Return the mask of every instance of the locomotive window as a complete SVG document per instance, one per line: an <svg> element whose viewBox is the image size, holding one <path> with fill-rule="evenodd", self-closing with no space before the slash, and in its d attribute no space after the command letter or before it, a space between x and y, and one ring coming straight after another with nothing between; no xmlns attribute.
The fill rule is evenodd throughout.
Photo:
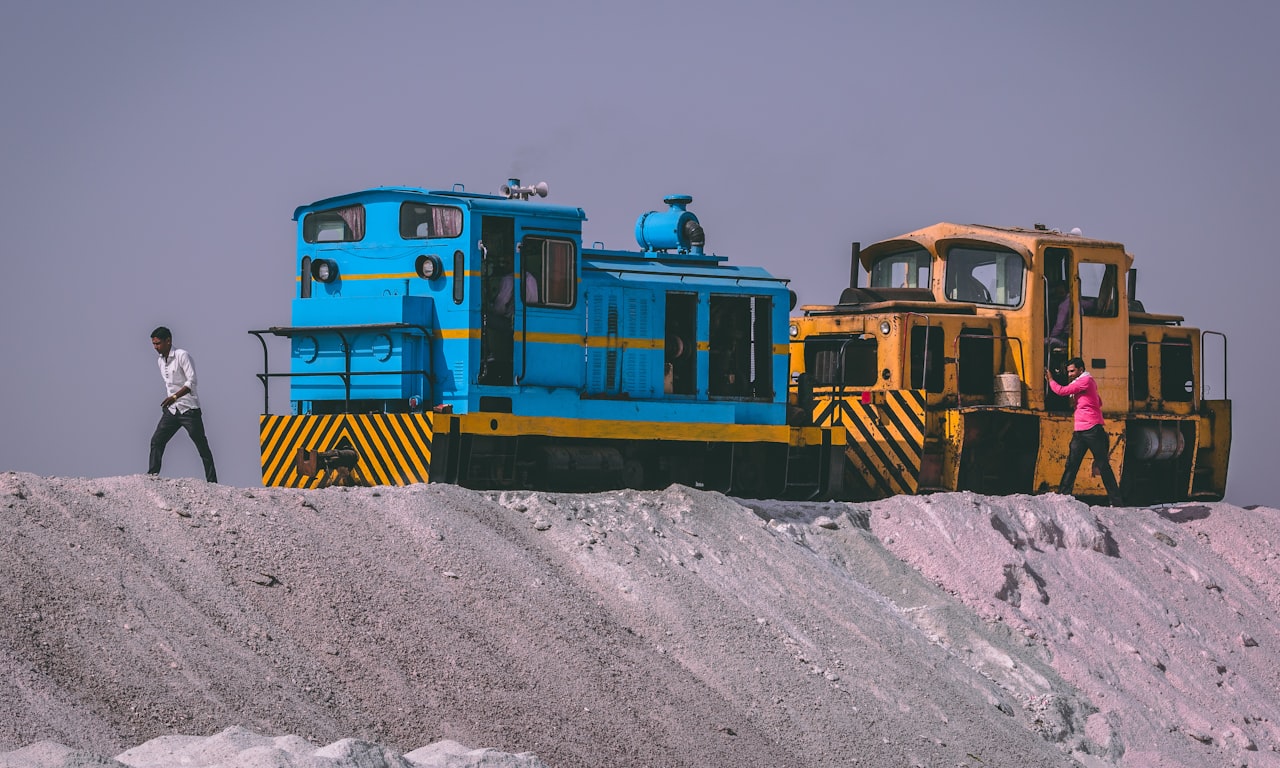
<svg viewBox="0 0 1280 768"><path fill-rule="evenodd" d="M1132 336L1130 340L1130 400L1135 401L1147 401L1150 397L1149 342L1142 336Z"/></svg>
<svg viewBox="0 0 1280 768"><path fill-rule="evenodd" d="M946 296L949 300L1003 306L1018 306L1022 301L1025 267L1022 259L1018 254L1004 250L982 249L964 246L958 246L947 250L946 282Z"/></svg>
<svg viewBox="0 0 1280 768"><path fill-rule="evenodd" d="M945 375L944 342L944 333L941 327L934 326L916 326L911 329L910 386L915 389L925 389L930 392L943 392Z"/></svg>
<svg viewBox="0 0 1280 768"><path fill-rule="evenodd" d="M301 263L300 278L301 282L300 287L300 298L311 298L312 294L312 283L311 266L312 260L310 256L304 256Z"/></svg>
<svg viewBox="0 0 1280 768"><path fill-rule="evenodd" d="M696 294L688 293L668 292L666 296L664 352L664 393L670 394L693 395L697 393L697 350L696 335L698 298Z"/></svg>
<svg viewBox="0 0 1280 768"><path fill-rule="evenodd" d="M961 395L978 395L988 400L993 396L994 379L996 374L995 363L995 342L989 331L974 330L962 332L957 341L958 358L957 367L958 388ZM939 376L938 389L933 391L941 391L941 376ZM934 377L934 372L930 371L930 379ZM940 375L942 366L938 366Z"/></svg>
<svg viewBox="0 0 1280 768"><path fill-rule="evenodd" d="M453 300L455 304L460 304L464 301L465 279L465 257L462 251L459 250L454 252L453 277Z"/></svg>
<svg viewBox="0 0 1280 768"><path fill-rule="evenodd" d="M930 288L930 254L922 247L882 256L872 264L870 272L870 285L874 288Z"/></svg>
<svg viewBox="0 0 1280 768"><path fill-rule="evenodd" d="M709 372L708 393L713 396L735 397L767 400L773 398L772 373L771 299L758 296L713 296L709 299L710 325L708 344Z"/></svg>
<svg viewBox="0 0 1280 768"><path fill-rule="evenodd" d="M405 202L400 209L400 235L402 239L451 238L459 236L462 232L463 214L460 208Z"/></svg>
<svg viewBox="0 0 1280 768"><path fill-rule="evenodd" d="M303 235L305 242L312 243L335 242L353 242L363 240L365 232L365 211L363 205L356 205L309 213L303 219Z"/></svg>
<svg viewBox="0 0 1280 768"><path fill-rule="evenodd" d="M1160 346L1161 361L1160 370L1160 387L1162 399L1171 402L1191 402L1194 396L1194 377L1192 347L1189 340L1184 338L1174 338L1166 336Z"/></svg>
<svg viewBox="0 0 1280 768"><path fill-rule="evenodd" d="M574 306L576 295L576 272L575 247L572 241L530 236L523 239L520 247L522 278L531 281L531 285L527 284L524 290L530 306L558 307L565 308Z"/></svg>
<svg viewBox="0 0 1280 768"><path fill-rule="evenodd" d="M814 386L854 386L867 387L876 385L878 374L878 342L875 336L869 336L831 338L813 337L806 339L804 351L806 371L810 374Z"/></svg>
<svg viewBox="0 0 1280 768"><path fill-rule="evenodd" d="M1079 270L1081 295L1080 300L1081 315L1085 316L1102 317L1116 317L1118 313L1117 284L1117 269L1115 265L1106 265L1098 263L1079 263Z"/></svg>

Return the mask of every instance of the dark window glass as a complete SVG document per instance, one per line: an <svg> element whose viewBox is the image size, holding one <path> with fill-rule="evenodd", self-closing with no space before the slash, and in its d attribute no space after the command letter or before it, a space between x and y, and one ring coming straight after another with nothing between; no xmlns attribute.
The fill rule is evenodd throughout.
<svg viewBox="0 0 1280 768"><path fill-rule="evenodd" d="M1161 398L1170 402L1190 402L1194 397L1194 382L1192 348L1186 339L1166 339L1160 347L1161 360L1160 371Z"/></svg>
<svg viewBox="0 0 1280 768"><path fill-rule="evenodd" d="M463 213L461 209L449 206L440 206L421 203L406 202L401 205L399 227L401 239L452 238L461 235L463 222Z"/></svg>
<svg viewBox="0 0 1280 768"><path fill-rule="evenodd" d="M924 389L930 392L942 392L944 380L944 333L940 327L914 326L911 330L911 357L910 386L914 389Z"/></svg>
<svg viewBox="0 0 1280 768"><path fill-rule="evenodd" d="M559 307L565 308L574 306L576 297L576 256L574 243L570 241L530 236L523 239L520 248L522 279L527 281L523 292L529 306Z"/></svg>
<svg viewBox="0 0 1280 768"><path fill-rule="evenodd" d="M455 304L460 304L464 301L466 276L465 273L465 256L461 250L454 252L453 273L453 300Z"/></svg>
<svg viewBox="0 0 1280 768"><path fill-rule="evenodd" d="M668 292L666 296L664 356L664 393L691 395L697 393L697 344L696 321L698 303L696 294Z"/></svg>
<svg viewBox="0 0 1280 768"><path fill-rule="evenodd" d="M1130 396L1132 401L1145 401L1150 398L1149 379L1149 355L1148 344L1144 337L1137 336L1130 339Z"/></svg>
<svg viewBox="0 0 1280 768"><path fill-rule="evenodd" d="M994 356L995 346L992 336L980 333L968 332L960 336L958 342L958 360L957 367L959 392L963 395L976 395L988 398L992 397L995 372ZM934 377L934 372L930 370L930 378Z"/></svg>
<svg viewBox="0 0 1280 768"><path fill-rule="evenodd" d="M344 242L353 242L363 240L365 232L365 210L363 204L314 212L305 215L303 222L303 232L304 240L309 243Z"/></svg>
<svg viewBox="0 0 1280 768"><path fill-rule="evenodd" d="M868 387L876 385L878 374L878 342L874 336L861 337L811 337L805 341L805 365L814 386L844 386Z"/></svg>
<svg viewBox="0 0 1280 768"><path fill-rule="evenodd" d="M311 298L312 292L312 284L311 265L312 261L310 256L306 256L302 259L301 266L301 273L300 278L301 282L300 289L300 298Z"/></svg>
<svg viewBox="0 0 1280 768"><path fill-rule="evenodd" d="M709 304L711 326L709 330L708 347L709 368L708 391L709 395L758 399L772 399L772 372L771 301L768 297L750 296L718 296L712 295Z"/></svg>

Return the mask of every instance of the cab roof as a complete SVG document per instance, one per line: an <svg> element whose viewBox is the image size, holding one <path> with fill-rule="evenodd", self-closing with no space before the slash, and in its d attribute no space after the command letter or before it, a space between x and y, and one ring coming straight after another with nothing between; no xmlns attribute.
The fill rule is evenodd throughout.
<svg viewBox="0 0 1280 768"><path fill-rule="evenodd" d="M550 218L575 220L580 222L586 220L585 212L579 207L553 205L490 194L467 192L458 185L454 190L440 190L403 186L389 186L372 188L326 198L296 208L293 214L293 220L298 221L308 213L362 203L373 203L399 200L454 205L470 209L517 215L535 215Z"/></svg>
<svg viewBox="0 0 1280 768"><path fill-rule="evenodd" d="M890 239L878 242L861 251L858 258L864 268L869 269L872 262L884 254L896 252L913 245L937 252L939 246L961 242L1002 246L1019 253L1029 265L1034 253L1046 246L1059 246L1069 248L1114 249L1124 254L1124 246L1120 242L1089 238L1079 234L1065 233L1057 230L942 222Z"/></svg>

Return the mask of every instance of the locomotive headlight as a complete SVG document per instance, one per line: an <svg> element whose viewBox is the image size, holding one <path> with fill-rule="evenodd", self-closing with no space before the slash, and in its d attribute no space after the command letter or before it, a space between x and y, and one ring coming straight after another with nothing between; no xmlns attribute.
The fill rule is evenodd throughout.
<svg viewBox="0 0 1280 768"><path fill-rule="evenodd" d="M442 265L440 260L437 256L431 255L422 255L417 258L415 269L418 275L424 279L430 280L435 278L442 274Z"/></svg>
<svg viewBox="0 0 1280 768"><path fill-rule="evenodd" d="M881 321L879 326L880 332L884 335L889 335L891 331L891 324L887 321Z"/></svg>
<svg viewBox="0 0 1280 768"><path fill-rule="evenodd" d="M317 259L312 262L311 269L312 277L316 280L323 283L329 283L336 279L338 274L338 268L336 263L331 260L325 259Z"/></svg>
<svg viewBox="0 0 1280 768"><path fill-rule="evenodd" d="M799 330L798 325L792 323L789 327L789 336L792 338L796 338L799 334Z"/></svg>

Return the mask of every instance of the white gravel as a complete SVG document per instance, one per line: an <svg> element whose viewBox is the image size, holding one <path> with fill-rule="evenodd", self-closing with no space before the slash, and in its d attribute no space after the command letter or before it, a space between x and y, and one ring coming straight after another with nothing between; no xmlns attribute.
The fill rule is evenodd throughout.
<svg viewBox="0 0 1280 768"><path fill-rule="evenodd" d="M1093 508L1057 495L990 498L966 494L902 497L872 504L746 502L684 488L589 495L475 492L448 486L310 491L239 488L144 476L76 480L5 472L0 475L0 767L106 766L559 768L613 766L1277 766L1280 746L1280 518L1274 509L1207 504L1153 510Z"/></svg>

